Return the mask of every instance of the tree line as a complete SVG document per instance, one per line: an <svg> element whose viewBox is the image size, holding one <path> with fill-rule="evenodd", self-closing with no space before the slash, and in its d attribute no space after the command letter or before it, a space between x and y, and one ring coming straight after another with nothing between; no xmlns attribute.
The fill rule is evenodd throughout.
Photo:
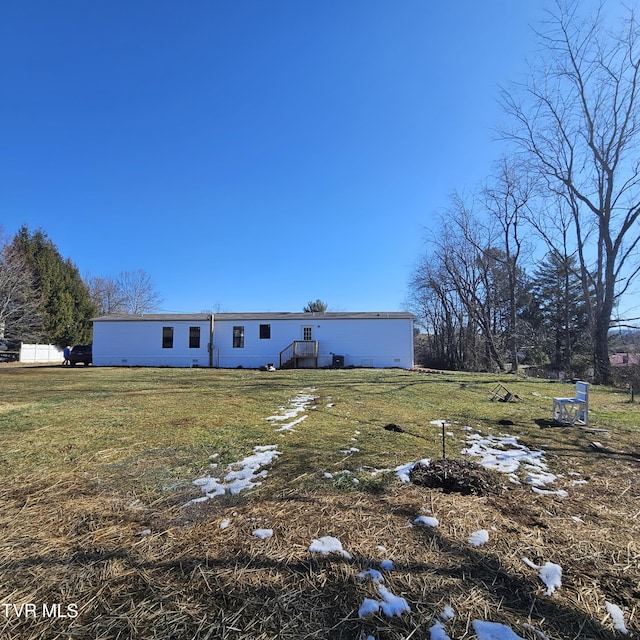
<svg viewBox="0 0 640 640"><path fill-rule="evenodd" d="M114 277L82 277L76 265L69 259L63 258L55 244L42 229L31 231L24 225L11 240L0 236L0 337L8 341L43 342L61 346L87 343L91 342L92 331L91 318L109 313L144 313L156 310L162 301L149 275L143 270L125 271Z"/></svg>
<svg viewBox="0 0 640 640"><path fill-rule="evenodd" d="M615 318L620 301L630 292L640 269L638 254L640 239L640 116L638 100L640 73L640 30L633 6L623 7L620 21L614 25L602 7L592 15L582 16L578 2L558 2L537 34L541 51L524 82L502 91L501 98L508 124L498 132L510 150L484 185L471 195L454 194L431 237L411 282L411 301L425 328L426 358L442 366L471 369L504 369L522 362L547 363L570 374L592 367L596 383L610 383L609 332L614 322L631 325L638 318Z"/></svg>

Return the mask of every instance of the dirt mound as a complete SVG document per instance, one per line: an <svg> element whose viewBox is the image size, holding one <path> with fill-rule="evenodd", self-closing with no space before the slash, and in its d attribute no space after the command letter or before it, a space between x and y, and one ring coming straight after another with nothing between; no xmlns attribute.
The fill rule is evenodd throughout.
<svg viewBox="0 0 640 640"><path fill-rule="evenodd" d="M417 463L410 472L410 478L413 483L422 486L441 489L446 493L459 493L465 495L478 495L482 496L500 494L504 489L505 485L501 475L469 460L451 459L440 459L427 463Z"/></svg>

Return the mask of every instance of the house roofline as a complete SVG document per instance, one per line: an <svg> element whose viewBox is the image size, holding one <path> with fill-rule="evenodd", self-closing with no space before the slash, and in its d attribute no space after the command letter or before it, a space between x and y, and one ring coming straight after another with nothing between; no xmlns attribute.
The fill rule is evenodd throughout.
<svg viewBox="0 0 640 640"><path fill-rule="evenodd" d="M92 318L92 322L121 322L144 321L208 321L212 319L221 321L278 320L311 320L366 319L416 319L413 314L406 312L279 312L260 312L250 313L182 314L111 314Z"/></svg>

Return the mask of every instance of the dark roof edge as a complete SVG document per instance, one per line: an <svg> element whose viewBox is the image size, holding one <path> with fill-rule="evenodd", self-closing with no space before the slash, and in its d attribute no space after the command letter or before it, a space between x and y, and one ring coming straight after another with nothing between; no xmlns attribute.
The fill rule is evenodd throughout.
<svg viewBox="0 0 640 640"><path fill-rule="evenodd" d="M241 313L191 314L186 313L168 314L117 314L105 315L92 318L93 322L108 322L149 321L207 321L211 319L224 320L287 320L317 320L324 319L328 320L339 319L415 319L414 315L408 312L326 312L322 313L316 312L253 312Z"/></svg>

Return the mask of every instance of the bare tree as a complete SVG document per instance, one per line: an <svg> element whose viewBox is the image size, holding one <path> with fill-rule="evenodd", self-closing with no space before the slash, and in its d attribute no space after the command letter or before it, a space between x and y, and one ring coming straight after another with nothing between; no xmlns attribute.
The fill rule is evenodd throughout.
<svg viewBox="0 0 640 640"><path fill-rule="evenodd" d="M502 252L494 252L495 260L502 264L507 277L508 311L508 323L507 344L512 370L517 373L518 367L518 308L521 273L520 263L525 245L525 227L527 220L527 211L533 190L533 185L524 167L519 167L505 158L499 163L495 178L484 190L483 195L484 205L489 215L489 224L496 230L491 232L492 240Z"/></svg>
<svg viewBox="0 0 640 640"><path fill-rule="evenodd" d="M126 313L126 310L122 291L117 280L110 276L105 277L90 277L85 279L90 292L91 298L98 308L98 315L119 314Z"/></svg>
<svg viewBox="0 0 640 640"><path fill-rule="evenodd" d="M133 271L126 271L119 274L117 281L117 285L121 298L121 303L126 312L132 314L139 314L152 312L157 310L163 300L153 284L151 276L141 269Z"/></svg>
<svg viewBox="0 0 640 640"><path fill-rule="evenodd" d="M422 282L442 304L442 308L449 313L448 319L454 320L453 312L463 307L465 316L460 318L460 331L465 335L464 360L469 368L504 369L504 361L502 345L504 307L499 306L503 296L501 279L503 270L498 268L498 257L502 257L499 251L491 247L487 227L480 223L472 209L459 194L453 194L451 207L442 218L441 223L430 239L430 257L423 265L429 267L413 282Z"/></svg>
<svg viewBox="0 0 640 640"><path fill-rule="evenodd" d="M11 340L36 341L42 338L43 326L43 319L41 311L41 301L34 284L32 273L25 259L12 245L2 243L0 238L0 324L3 328L3 336Z"/></svg>
<svg viewBox="0 0 640 640"><path fill-rule="evenodd" d="M156 311L163 301L156 289L149 274L141 269L133 271L123 271L115 278L111 276L101 277L86 277L85 281L100 315L117 314L142 314Z"/></svg>
<svg viewBox="0 0 640 640"><path fill-rule="evenodd" d="M607 344L613 308L640 271L637 256L640 234L638 223L640 215L640 163L637 152L640 141L639 93L640 89L640 29L633 8L626 9L621 29L614 32L606 27L602 10L588 21L580 20L577 1L566 5L559 0L540 36L542 48L539 66L533 68L528 82L518 90L503 93L504 105L515 124L507 133L536 169L548 192L562 197L570 209L585 301L590 306L590 323L594 349L593 357L595 382L608 383L612 378Z"/></svg>

